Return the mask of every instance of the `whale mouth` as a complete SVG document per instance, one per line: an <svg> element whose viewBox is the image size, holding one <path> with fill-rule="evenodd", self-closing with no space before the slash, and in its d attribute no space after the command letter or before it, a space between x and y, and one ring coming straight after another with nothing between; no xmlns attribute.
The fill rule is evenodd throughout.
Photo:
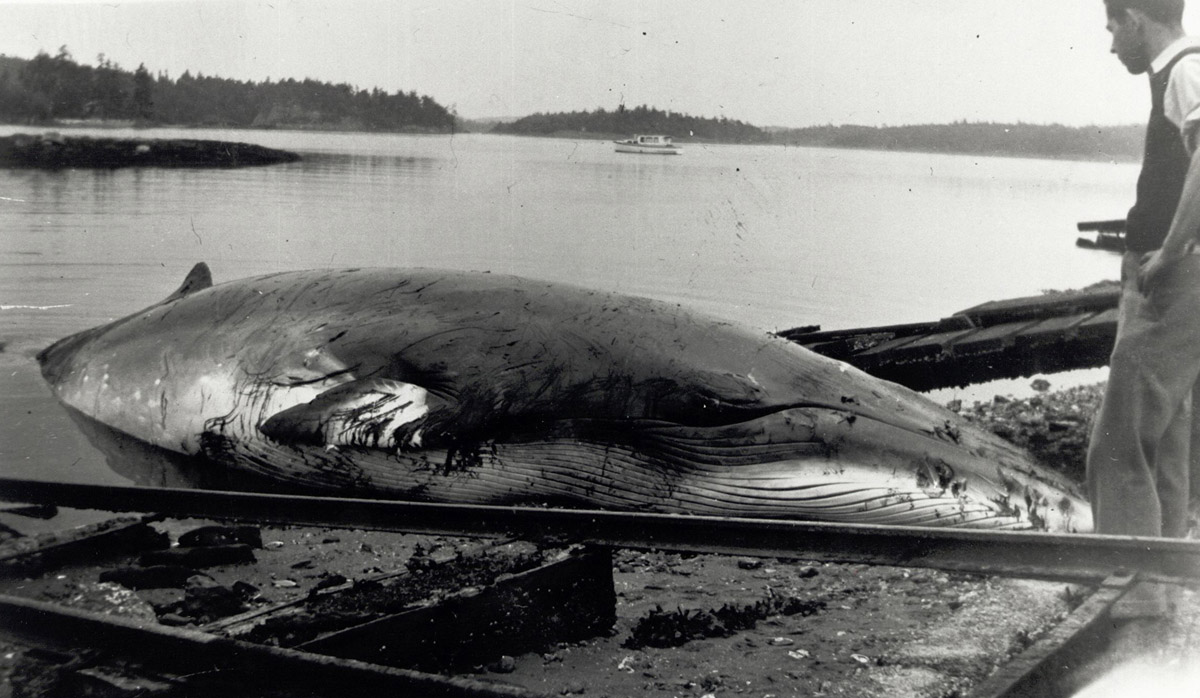
<svg viewBox="0 0 1200 698"><path fill-rule="evenodd" d="M842 410L808 406L779 409L742 422L713 426L694 426L648 421L620 424L582 420L560 425L558 435L524 442L528 450L557 448L560 458L586 471L585 461L599 462L603 478L614 480L616 470L645 473L635 486L662 495L648 504L629 499L622 504L679 513L786 518L872 524L1084 531L1092 529L1090 510L1082 498L1072 493L1071 485L1019 467L1019 459L1008 463L1006 453L948 427L919 431Z"/></svg>
<svg viewBox="0 0 1200 698"><path fill-rule="evenodd" d="M1044 483L1030 483L957 445L955 435L936 430L928 433L916 432L851 412L808 406L773 410L746 421L715 426L691 426L643 421L634 428L624 425L624 440L611 433L618 425L574 422L576 443L606 444L609 463L616 459L612 444L621 443L629 449L624 457L645 459L655 471L675 474L670 500L686 503L686 511L716 514L765 516L875 524L962 525L1013 528L1046 528L1052 508L1073 508L1068 498L1050 502L1058 491Z"/></svg>

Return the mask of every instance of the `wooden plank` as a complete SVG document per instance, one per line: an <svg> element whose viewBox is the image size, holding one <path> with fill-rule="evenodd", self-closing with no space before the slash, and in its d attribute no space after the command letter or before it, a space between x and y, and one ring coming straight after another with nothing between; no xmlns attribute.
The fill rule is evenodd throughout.
<svg viewBox="0 0 1200 698"><path fill-rule="evenodd" d="M954 342L949 348L950 353L967 353L990 352L998 351L1015 343L1015 336L1027 328L1032 326L1036 322L1016 322L999 324L984 328L959 341Z"/></svg>
<svg viewBox="0 0 1200 698"><path fill-rule="evenodd" d="M807 344L826 341L845 340L851 341L859 337L879 335L897 338L925 335L932 333L963 329L969 329L974 326L970 318L956 315L937 321L888 325L863 328L820 331L822 330L807 331L805 327L781 331L779 335L791 340Z"/></svg>
<svg viewBox="0 0 1200 698"><path fill-rule="evenodd" d="M989 325L1001 322L1036 319L1080 312L1099 311L1117 307L1121 291L1114 281L1113 285L1081 291L1051 294L988 302L956 313L970 317L982 324Z"/></svg>
<svg viewBox="0 0 1200 698"><path fill-rule="evenodd" d="M1037 345L1050 342L1061 342L1072 337L1076 328L1083 322L1094 315L1094 313L1082 313L1044 319L1037 322L1021 331L1016 338L1017 346Z"/></svg>
<svg viewBox="0 0 1200 698"><path fill-rule="evenodd" d="M971 329L972 330L946 332L918 338L912 342L887 352L889 361L910 361L922 359L935 358L948 351L949 347L955 343L964 339L979 330ZM875 355L877 359L883 352L883 346L855 356L862 356Z"/></svg>
<svg viewBox="0 0 1200 698"><path fill-rule="evenodd" d="M903 337L890 340L853 354L856 357L875 357L881 355L889 355L897 350L923 338L919 335L917 336Z"/></svg>
<svg viewBox="0 0 1200 698"><path fill-rule="evenodd" d="M824 342L812 344L806 344L807 348L821 355L841 360L844 360L855 353L858 349L854 345L853 341L843 340Z"/></svg>
<svg viewBox="0 0 1200 698"><path fill-rule="evenodd" d="M1093 337L1099 335L1111 335L1115 338L1116 329L1118 317L1118 309L1116 307L1100 312L1080 323L1077 330L1080 337Z"/></svg>

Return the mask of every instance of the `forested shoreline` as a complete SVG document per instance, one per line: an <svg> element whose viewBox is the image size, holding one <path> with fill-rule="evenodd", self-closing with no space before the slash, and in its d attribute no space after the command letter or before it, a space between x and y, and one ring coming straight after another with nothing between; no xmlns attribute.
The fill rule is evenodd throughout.
<svg viewBox="0 0 1200 698"><path fill-rule="evenodd" d="M43 52L31 60L0 55L0 123L54 125L82 121L153 125L445 133L467 130L534 136L616 138L641 133L669 134L679 142L759 144L1135 162L1141 156L1144 127L1137 125L1072 127L1054 124L964 122L900 126L825 125L799 128L762 128L736 119L702 117L662 110L648 105L556 113L541 113L495 122L465 120L428 95L399 91L393 93L313 80L241 81L186 72L174 79L163 73L152 75L143 64L129 72L100 55L94 67L76 62L65 45L53 56Z"/></svg>
<svg viewBox="0 0 1200 698"><path fill-rule="evenodd" d="M524 135L557 136L625 137L637 133L667 134L679 141L870 149L1029 157L1070 158L1093 160L1126 161L1140 159L1145 127L1137 125L1072 127L1055 124L1050 125L965 122L903 126L884 126L830 125L796 128L765 129L736 120L703 118L640 106L636 108L550 114L539 113L493 127L492 132Z"/></svg>
<svg viewBox="0 0 1200 698"><path fill-rule="evenodd" d="M521 118L509 123L497 124L491 132L524 135L553 135L561 133L593 134L600 137L627 136L636 133L669 134L680 140L693 140L739 143L771 143L771 135L762 129L740 121L723 118L706 118L665 111L643 105L628 109L621 105L611 112L602 108L589 112L580 111L554 114L539 113Z"/></svg>
<svg viewBox="0 0 1200 698"><path fill-rule="evenodd" d="M388 93L376 88L368 91L345 84L328 84L309 79L251 82L185 73L174 80L165 74L151 75L143 64L131 73L99 55L96 67L77 63L64 45L54 57L43 52L31 60L0 56L0 120L8 123L49 124L76 120L121 121L144 125L209 126L245 128L317 128L342 130L451 132L457 120L453 112L426 95L409 92Z"/></svg>

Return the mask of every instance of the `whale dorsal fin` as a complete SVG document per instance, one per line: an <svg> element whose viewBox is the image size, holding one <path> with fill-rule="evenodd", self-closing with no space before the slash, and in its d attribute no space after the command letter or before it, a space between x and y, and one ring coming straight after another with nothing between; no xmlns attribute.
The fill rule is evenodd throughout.
<svg viewBox="0 0 1200 698"><path fill-rule="evenodd" d="M181 285L170 295L161 302L166 303L178 300L196 292L213 286L211 271L205 262L200 262L195 265L187 275Z"/></svg>

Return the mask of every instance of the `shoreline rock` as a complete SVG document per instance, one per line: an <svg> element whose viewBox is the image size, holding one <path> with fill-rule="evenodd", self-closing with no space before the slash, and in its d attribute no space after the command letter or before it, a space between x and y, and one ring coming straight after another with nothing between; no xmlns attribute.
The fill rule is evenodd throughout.
<svg viewBox="0 0 1200 698"><path fill-rule="evenodd" d="M229 168L277 164L299 161L299 154L246 143L193 139L147 139L64 136L51 132L41 135L17 134L0 138L0 167L43 169L86 168L113 169L128 167L215 168Z"/></svg>
<svg viewBox="0 0 1200 698"><path fill-rule="evenodd" d="M1087 446L1093 421L1104 392L1105 382L1079 386L1051 392L1046 385L1035 385L1040 394L1022 399L996 395L990 403L977 402L968 408L957 401L946 406L968 420L1029 451L1043 464L1080 483L1084 483Z"/></svg>

